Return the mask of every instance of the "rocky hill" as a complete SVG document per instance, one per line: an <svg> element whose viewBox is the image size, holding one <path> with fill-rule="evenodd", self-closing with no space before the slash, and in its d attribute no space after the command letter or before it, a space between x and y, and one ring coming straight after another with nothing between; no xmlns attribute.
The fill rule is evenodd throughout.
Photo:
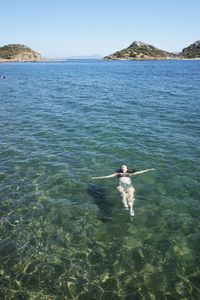
<svg viewBox="0 0 200 300"><path fill-rule="evenodd" d="M24 45L18 44L11 44L1 47L0 48L0 60L17 61L37 61L41 59L41 55L28 47Z"/></svg>
<svg viewBox="0 0 200 300"><path fill-rule="evenodd" d="M181 58L192 59L196 58L200 58L200 40L199 40L194 43L183 49L181 53L178 56Z"/></svg>
<svg viewBox="0 0 200 300"><path fill-rule="evenodd" d="M176 54L170 53L159 49L151 45L149 45L139 41L134 41L129 47L105 57L103 59L107 60L111 59L118 60L161 60L174 59L178 59Z"/></svg>

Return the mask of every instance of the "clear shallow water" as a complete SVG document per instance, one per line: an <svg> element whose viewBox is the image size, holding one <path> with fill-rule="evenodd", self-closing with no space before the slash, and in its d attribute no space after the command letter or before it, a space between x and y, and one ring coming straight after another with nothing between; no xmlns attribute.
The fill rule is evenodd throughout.
<svg viewBox="0 0 200 300"><path fill-rule="evenodd" d="M200 109L200 61L158 61L150 62L84 61L72 60L66 62L24 63L0 64L0 74L7 78L0 80L0 162L0 208L0 275L0 299L170 299L200 299L200 273L199 269L200 237L199 230L200 202L199 173L200 143L199 139L200 125L199 117ZM112 174L122 163L139 170L155 167L156 171L134 177L133 183L136 190L135 217L130 219L129 213L123 209L120 196L116 189L117 179L109 179L94 181L90 177Z"/></svg>

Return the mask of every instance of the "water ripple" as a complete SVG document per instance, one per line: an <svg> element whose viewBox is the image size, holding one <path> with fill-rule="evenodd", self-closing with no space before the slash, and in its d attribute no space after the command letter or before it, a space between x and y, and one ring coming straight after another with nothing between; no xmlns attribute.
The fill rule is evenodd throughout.
<svg viewBox="0 0 200 300"><path fill-rule="evenodd" d="M199 61L118 62L71 60L64 62L2 64L0 67L6 76L6 80L0 80L0 98L1 102L0 121L1 138L0 143L1 164L0 169L0 193L1 197L0 226L1 239L0 244L0 282L1 286L0 297L4 299L184 299L199 299L199 254L200 248L199 229L199 170L198 165L200 152L199 133L200 126L199 117ZM157 171L135 177L133 183L136 190L135 217L130 219L128 212L124 211L116 186L118 182L114 179L93 182L91 177L111 174L124 163L137 170L154 167Z"/></svg>

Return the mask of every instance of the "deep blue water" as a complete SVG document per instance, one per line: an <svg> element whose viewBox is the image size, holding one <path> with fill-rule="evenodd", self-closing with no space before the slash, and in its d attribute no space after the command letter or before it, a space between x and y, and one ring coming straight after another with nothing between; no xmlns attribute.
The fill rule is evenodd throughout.
<svg viewBox="0 0 200 300"><path fill-rule="evenodd" d="M199 185L200 173L199 169L200 149L200 61L125 61L69 60L64 62L18 63L0 64L0 74L7 78L0 78L0 244L0 299L7 299L149 299L156 300L165 299L200 299L200 255L200 189ZM127 164L130 169L142 170L155 167L155 171L135 176L132 181L136 191L136 198L134 206L135 214L133 218L123 208L116 179L91 180L91 176L101 176L111 174L123 164Z"/></svg>

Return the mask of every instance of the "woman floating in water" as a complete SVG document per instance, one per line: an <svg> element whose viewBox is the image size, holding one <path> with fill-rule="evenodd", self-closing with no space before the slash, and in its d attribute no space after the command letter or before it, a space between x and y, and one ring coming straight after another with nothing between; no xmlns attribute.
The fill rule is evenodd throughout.
<svg viewBox="0 0 200 300"><path fill-rule="evenodd" d="M135 190L132 184L131 177L132 176L154 170L155 169L149 169L141 171L136 172L138 171L129 172L127 167L126 165L122 165L121 169L116 171L115 173L107 176L96 177L92 177L92 179L102 179L107 178L118 177L119 181L119 184L117 188L120 193L122 197L122 204L123 202L125 208L128 209L130 206L130 215L133 216L134 216L134 212L133 208L134 200L135 200L134 195Z"/></svg>

